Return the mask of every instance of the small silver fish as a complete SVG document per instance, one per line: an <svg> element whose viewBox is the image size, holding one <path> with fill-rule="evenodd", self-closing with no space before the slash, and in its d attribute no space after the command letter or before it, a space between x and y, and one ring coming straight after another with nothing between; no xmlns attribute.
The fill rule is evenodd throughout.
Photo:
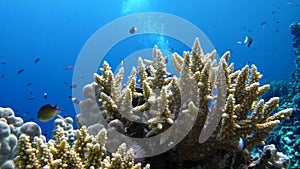
<svg viewBox="0 0 300 169"><path fill-rule="evenodd" d="M245 139L241 137L240 136L238 147L239 150L243 150L247 147L247 143Z"/></svg>
<svg viewBox="0 0 300 169"><path fill-rule="evenodd" d="M248 47L250 47L253 41L253 38L249 36L246 36L244 42L244 44Z"/></svg>
<svg viewBox="0 0 300 169"><path fill-rule="evenodd" d="M44 99L47 99L48 98L48 94L46 93L44 93L43 96Z"/></svg>

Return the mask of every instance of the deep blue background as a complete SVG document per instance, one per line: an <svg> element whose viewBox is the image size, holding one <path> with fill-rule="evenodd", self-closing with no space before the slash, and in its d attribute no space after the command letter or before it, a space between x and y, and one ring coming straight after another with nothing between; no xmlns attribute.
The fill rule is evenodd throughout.
<svg viewBox="0 0 300 169"><path fill-rule="evenodd" d="M300 19L300 1L266 0L239 1L231 0L222 1L218 0L195 0L183 1L175 0L171 1L153 0L127 0L123 1L117 0L91 0L87 1L71 0L28 0L24 1L8 0L0 0L0 61L8 64L0 64L0 107L13 107L17 115L23 117L25 121L33 120L37 122L36 114L41 105L48 103L56 104L62 109L62 115L76 117L72 101L69 97L72 93L71 88L64 83L72 84L72 70L66 70L66 66L74 65L81 49L90 36L104 25L122 16L140 12L160 12L173 14L190 21L205 33L214 45L220 55L229 50L233 51L230 61L235 63L237 70L249 63L254 63L264 75L263 81L280 80L289 81L291 72L295 70L295 58L292 48L291 41L293 37L288 29L290 24ZM254 41L250 48L237 44L236 41L243 41L246 35L253 37ZM123 58L122 53L126 48L116 47L120 51L110 51L119 54L115 56L118 62ZM46 130L52 130L53 120L45 123L38 123ZM17 76L17 70L26 69L23 73ZM42 99L45 91L48 95L48 99ZM39 63L34 63L35 58L40 58ZM134 45L128 50L135 51ZM31 81L32 86L25 86ZM34 96L34 100L27 99ZM114 34L115 30L110 33Z"/></svg>

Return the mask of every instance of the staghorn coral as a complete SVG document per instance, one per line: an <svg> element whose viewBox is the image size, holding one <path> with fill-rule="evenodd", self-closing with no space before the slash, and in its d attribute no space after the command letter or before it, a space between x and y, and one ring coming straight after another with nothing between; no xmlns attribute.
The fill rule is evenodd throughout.
<svg viewBox="0 0 300 169"><path fill-rule="evenodd" d="M16 167L21 169L24 168L63 168L68 169L99 168L134 169L140 169L142 168L141 164L135 164L133 157L133 150L131 149L127 152L125 152L126 148L126 144L122 144L117 152L112 155L112 158L106 154L106 150L105 146L107 138L105 129L102 129L95 137L88 134L85 125L79 130L77 130L77 139L74 143L74 146L72 146L68 143L62 127L59 127L56 132L56 136L47 143L40 137L35 137L33 142L31 143L29 135L23 134L19 137L18 148L18 155L15 159ZM145 169L151 168L147 165L146 165Z"/></svg>
<svg viewBox="0 0 300 169"><path fill-rule="evenodd" d="M114 76L108 63L104 62L103 66L100 70L103 75L93 74L97 85L96 96L96 100L105 118L108 122L118 118L124 125L126 129L126 135L138 137L149 137L158 135L165 132L173 125L175 121L180 122L177 118L180 114L185 114L190 120L195 122L189 132L176 148L177 155L176 159L180 161L196 161L205 163L208 166L213 165L206 162L210 158L219 158L215 153L220 153L224 155L220 158L224 158L225 154L229 155L233 158L234 154L240 151L239 146L241 138L248 142L247 148L250 149L259 144L264 144L264 138L283 120L288 118L292 112L292 109L285 109L277 113L271 115L278 105L279 98L275 97L266 102L258 98L269 89L269 85L260 86L259 80L262 76L258 71L254 64L251 68L247 65L241 70L234 71L234 64L228 64L230 53L226 52L221 58L218 65L215 57L216 51L204 55L198 39L196 39L193 48L192 52L185 52L183 57L176 53L173 54L173 62L175 67L180 74L179 78L167 75L165 60L159 49L155 46L153 50L153 61L145 60L146 64L139 57L137 72L134 67L127 83L123 88L121 83L123 76L124 68L120 68L119 72ZM175 133L169 133L168 136L176 137L182 133L174 131ZM137 126L141 127L143 132L132 132L137 130ZM225 167L220 164L214 164L218 168ZM165 142L169 138L162 138L161 143ZM140 124L146 122L142 120L147 118L147 125ZM216 159L210 161L222 161L222 159ZM135 77L138 72L139 78Z"/></svg>

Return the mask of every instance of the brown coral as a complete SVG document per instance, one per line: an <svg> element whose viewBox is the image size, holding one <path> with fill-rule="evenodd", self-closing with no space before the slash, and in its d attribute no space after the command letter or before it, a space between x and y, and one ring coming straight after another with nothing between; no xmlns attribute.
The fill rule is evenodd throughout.
<svg viewBox="0 0 300 169"><path fill-rule="evenodd" d="M201 160L205 161L215 153L221 150L228 152L234 152L239 151L239 142L242 138L247 140L249 149L258 144L262 144L263 140L274 127L282 120L288 118L293 109L286 109L275 114L271 114L278 105L278 98L273 98L266 102L258 99L269 87L269 85L260 86L259 80L262 76L258 71L255 65L251 65L251 70L247 64L242 70L234 71L234 64L227 65L230 56L230 52L226 52L221 58L218 65L215 57L216 51L210 53L205 55L201 47L198 39L196 39L193 48L192 52L186 52L183 57L176 53L173 54L173 62L175 67L179 73L181 77L167 76L166 66L164 58L159 49L155 46L153 50L153 61L146 60L147 66L139 57L137 72L139 76L138 83L136 83L135 68L134 68L126 86L122 88L120 83L122 78L123 68L121 68L118 74L114 77L107 62L104 63L104 68L101 68L102 75L94 74L99 90L99 95L96 96L100 108L103 112L108 122L114 119L121 120L129 132L132 127L136 127L137 124L132 122L134 116L136 121L145 114L152 117L148 121L149 125L144 128L147 132L134 136L139 137L148 137L157 135L166 131L176 121L179 114L185 114L191 117L196 117L195 122L191 130L178 146L178 159L183 160ZM171 133L176 137L179 133ZM126 133L129 135L134 135L134 133Z"/></svg>

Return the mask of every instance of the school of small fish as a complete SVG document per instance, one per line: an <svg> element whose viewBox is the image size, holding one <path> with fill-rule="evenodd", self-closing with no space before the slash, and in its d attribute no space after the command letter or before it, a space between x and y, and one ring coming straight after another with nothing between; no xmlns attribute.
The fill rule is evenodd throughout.
<svg viewBox="0 0 300 169"><path fill-rule="evenodd" d="M58 107L59 106L54 106L51 104L44 104L46 105L42 105L37 113L38 120L42 122L46 122L51 120L52 119L56 116L59 116L60 110ZM72 88L76 88L78 86L75 84L71 84L71 85L66 81L63 82L63 83L72 89ZM36 99L35 95L34 97L32 91L29 92L30 96L30 97L27 98L28 101L32 101ZM74 104L79 104L80 101L75 97L71 97L73 96L69 97ZM25 68L19 68L21 69L17 70L17 75L20 75L24 73L25 72ZM65 70L68 71L73 69L73 65L69 65L65 67ZM44 92L42 96L43 99L46 100L48 99L48 93ZM41 58L35 58L34 61L35 64L39 63L41 60ZM33 83L32 82L28 82L24 85L27 87L33 86L32 85ZM2 65L6 65L9 64L5 61L0 61L0 64ZM0 77L1 78L5 78L5 74L1 74ZM30 113L28 111L24 113L26 115Z"/></svg>
<svg viewBox="0 0 300 169"><path fill-rule="evenodd" d="M59 114L60 110L57 105L53 106L52 104L46 104L41 106L37 114L39 122L40 121L45 122L49 121ZM239 45L244 45L249 48L250 48L254 41L253 34L253 32L249 29L248 28L248 32L246 35L242 35L245 37L244 40L235 41ZM269 13L273 16L273 22L275 26L281 23L276 16L278 12L277 11L281 8L277 7L276 8L276 9ZM260 26L263 29L270 27L270 22L272 22L268 20L266 21L262 21L256 25ZM133 26L128 29L127 31L132 35L137 33L138 29L137 27ZM19 68L15 73L19 76L23 76L24 72L26 73L25 68ZM68 96L71 101L75 104L79 104L80 100L77 98L72 96ZM63 83L67 86L72 89L77 87L77 85L64 81ZM27 100L32 101L37 97L34 96L32 91L30 91L30 97L27 98ZM65 71L69 71L73 69L75 67L72 65L68 65L65 67ZM30 89L33 85L33 83L29 81L24 85ZM49 99L48 98L48 93L44 92L41 97L45 100ZM38 57L34 59L34 63L37 64L41 62L41 58ZM8 65L9 63L5 61L0 61L0 65ZM290 6L295 5L293 2L287 2L286 5ZM281 31L279 29L275 27L274 32L277 33ZM0 74L0 78L6 78L6 74ZM242 148L244 143L242 139L241 138L240 143L241 148ZM168 62L168 58L166 57L165 59L167 63ZM28 115L29 112L24 113ZM246 27L243 28L246 29ZM84 78L83 76L82 79Z"/></svg>

